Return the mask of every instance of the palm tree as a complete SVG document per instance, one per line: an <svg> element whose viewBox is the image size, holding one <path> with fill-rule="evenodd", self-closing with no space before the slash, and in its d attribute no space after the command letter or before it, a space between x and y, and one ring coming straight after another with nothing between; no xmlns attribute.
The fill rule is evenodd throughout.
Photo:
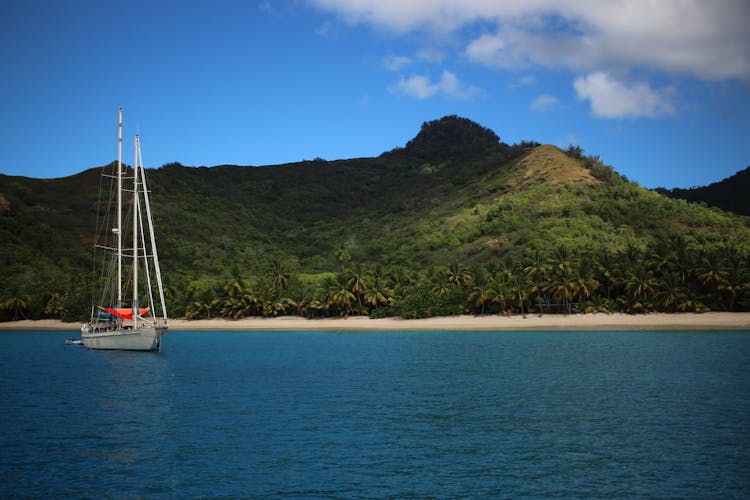
<svg viewBox="0 0 750 500"><path fill-rule="evenodd" d="M433 285L431 290L433 294L436 297L440 299L444 298L451 290L451 285L448 279L448 275L447 274L443 275L439 275L435 277L435 281Z"/></svg>
<svg viewBox="0 0 750 500"><path fill-rule="evenodd" d="M56 292L51 294L45 306L44 312L47 316L51 318L58 319L63 317L65 312L65 297L61 294Z"/></svg>
<svg viewBox="0 0 750 500"><path fill-rule="evenodd" d="M274 258L268 268L265 275L267 279L269 279L273 292L280 293L286 290L289 278L289 271L286 262L278 258Z"/></svg>
<svg viewBox="0 0 750 500"><path fill-rule="evenodd" d="M486 283L478 283L472 288L472 292L468 296L467 300L472 306L480 308L480 314L484 314L486 304L491 301L491 294L489 288Z"/></svg>
<svg viewBox="0 0 750 500"><path fill-rule="evenodd" d="M745 291L750 290L750 279L747 266L743 265L738 262L730 260L727 269L727 273L722 284L719 285L718 289L725 299L726 306L729 311L734 311L740 298Z"/></svg>
<svg viewBox="0 0 750 500"><path fill-rule="evenodd" d="M468 283L470 285L482 284L486 284L495 277L489 273L485 267L478 265L474 265L469 268L470 279Z"/></svg>
<svg viewBox="0 0 750 500"><path fill-rule="evenodd" d="M652 271L658 275L663 274L667 272L676 270L677 256L675 249L679 247L676 239L665 239L660 239L648 249L647 262Z"/></svg>
<svg viewBox="0 0 750 500"><path fill-rule="evenodd" d="M617 261L609 251L606 249L596 255L595 260L595 268L599 279L598 281L603 284L606 291L606 297L608 300L612 298L612 292L617 283Z"/></svg>
<svg viewBox="0 0 750 500"><path fill-rule="evenodd" d="M528 291L527 284L521 276L515 276L507 282L511 285L511 294L514 298L514 301L517 297L518 301L518 305L522 315L525 317L524 305L524 301L528 298Z"/></svg>
<svg viewBox="0 0 750 500"><path fill-rule="evenodd" d="M306 317L310 318L326 316L328 314L329 308L330 303L319 299L313 298L304 305L304 310Z"/></svg>
<svg viewBox="0 0 750 500"><path fill-rule="evenodd" d="M189 319L197 319L204 318L211 319L219 311L221 303L220 299L214 299L209 302L205 302L195 301L188 305L186 312L186 317Z"/></svg>
<svg viewBox="0 0 750 500"><path fill-rule="evenodd" d="M368 314L371 315L373 310L381 306L391 305L393 302L391 291L387 289L381 279L375 279L371 287L366 290L364 294L364 303L368 308Z"/></svg>
<svg viewBox="0 0 750 500"><path fill-rule="evenodd" d="M351 292L346 284L339 280L331 287L330 292L331 303L345 316L351 315L352 307L356 300L355 295Z"/></svg>
<svg viewBox="0 0 750 500"><path fill-rule="evenodd" d="M626 269L631 269L639 265L643 264L644 260L644 253L639 247L632 243L629 243L624 252L620 254L620 259L624 261L624 265Z"/></svg>
<svg viewBox="0 0 750 500"><path fill-rule="evenodd" d="M711 291L717 290L720 286L724 284L728 273L721 260L716 256L702 256L697 272L701 284L706 290Z"/></svg>
<svg viewBox="0 0 750 500"><path fill-rule="evenodd" d="M659 289L655 295L655 299L659 307L668 312L672 312L684 308L685 294L679 274L675 272L668 272L659 283Z"/></svg>
<svg viewBox="0 0 750 500"><path fill-rule="evenodd" d="M571 313L570 301L575 297L576 289L576 283L572 276L566 272L557 272L553 277L547 289L551 294L554 300L562 304L567 315Z"/></svg>
<svg viewBox="0 0 750 500"><path fill-rule="evenodd" d="M8 299L2 303L2 309L3 309L9 312L12 320L27 319L25 312L27 312L31 302L31 297L27 294L23 294Z"/></svg>
<svg viewBox="0 0 750 500"><path fill-rule="evenodd" d="M176 295L176 290L174 286L168 284L164 284L163 286L164 294L165 298L168 302L174 299Z"/></svg>
<svg viewBox="0 0 750 500"><path fill-rule="evenodd" d="M634 272L631 273L627 281L625 289L630 294L632 301L630 305L633 312L647 311L650 307L649 299L657 287L657 283L651 271L647 270L645 266L641 265L636 267Z"/></svg>
<svg viewBox="0 0 750 500"><path fill-rule="evenodd" d="M237 319L251 315L254 313L259 313L261 308L261 302L252 290L247 286L242 278L238 268L236 266L232 271L230 279L223 287L223 299L219 314L233 319Z"/></svg>
<svg viewBox="0 0 750 500"><path fill-rule="evenodd" d="M488 294L491 302L500 306L501 314L505 315L507 312L507 306L509 298L512 298L508 285L505 281L496 279L490 285L488 289Z"/></svg>
<svg viewBox="0 0 750 500"><path fill-rule="evenodd" d="M689 287L686 291L685 297L683 301L680 306L679 310L687 312L704 312L710 309L700 300L700 295L693 290L692 291Z"/></svg>
<svg viewBox="0 0 750 500"><path fill-rule="evenodd" d="M447 279L449 283L453 286L463 287L467 286L471 281L471 275L466 268L457 263L453 263L449 266Z"/></svg>
<svg viewBox="0 0 750 500"><path fill-rule="evenodd" d="M547 277L547 273L548 271L545 257L539 249L536 249L523 269L524 274L530 279L533 285L532 286L531 293L535 293L537 297L537 303L541 311L542 297L542 290Z"/></svg>
<svg viewBox="0 0 750 500"><path fill-rule="evenodd" d="M296 310L298 307L298 303L290 298L282 298L280 299L275 299L264 302L262 312L264 317L272 316L276 316L289 314L291 310Z"/></svg>
<svg viewBox="0 0 750 500"><path fill-rule="evenodd" d="M544 278L547 271L546 259L538 248L533 251L535 252L528 258L526 265L523 269L523 272L532 279L539 278Z"/></svg>
<svg viewBox="0 0 750 500"><path fill-rule="evenodd" d="M359 264L354 266L349 270L347 284L350 290L356 298L358 304L362 307L362 296L369 287L370 275L369 271L367 270L365 266Z"/></svg>
<svg viewBox="0 0 750 500"><path fill-rule="evenodd" d="M245 288L245 284L240 277L236 276L231 279L223 288L224 295L227 297L232 297L236 295L240 295L244 292Z"/></svg>
<svg viewBox="0 0 750 500"><path fill-rule="evenodd" d="M249 316L256 314L261 314L263 305L261 300L248 288L233 288L231 292L224 301L224 305L221 311L221 315L236 319Z"/></svg>
<svg viewBox="0 0 750 500"><path fill-rule="evenodd" d="M556 270L563 273L567 273L573 270L573 266L578 262L574 255L565 245L558 245L553 252L550 263Z"/></svg>
<svg viewBox="0 0 750 500"><path fill-rule="evenodd" d="M399 265L389 268L387 277L385 283L392 292L392 296L395 302L399 301L410 294L417 289L420 283L420 276L415 272L409 270L402 266Z"/></svg>
<svg viewBox="0 0 750 500"><path fill-rule="evenodd" d="M591 266L590 261L584 260L580 265L574 281L575 292L574 294L577 298L579 302L583 302L589 299L598 289L600 285L599 281L594 276Z"/></svg>
<svg viewBox="0 0 750 500"><path fill-rule="evenodd" d="M340 272L344 272L346 265L352 260L351 254L346 244L342 243L340 246L335 249L334 254L336 260L339 264L340 268Z"/></svg>

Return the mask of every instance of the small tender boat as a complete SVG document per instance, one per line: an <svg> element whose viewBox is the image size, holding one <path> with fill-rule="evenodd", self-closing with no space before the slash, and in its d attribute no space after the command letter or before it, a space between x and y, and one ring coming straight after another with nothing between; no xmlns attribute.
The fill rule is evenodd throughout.
<svg viewBox="0 0 750 500"><path fill-rule="evenodd" d="M75 339L71 337L65 340L65 344L70 345L78 345L82 344L82 341L80 340Z"/></svg>

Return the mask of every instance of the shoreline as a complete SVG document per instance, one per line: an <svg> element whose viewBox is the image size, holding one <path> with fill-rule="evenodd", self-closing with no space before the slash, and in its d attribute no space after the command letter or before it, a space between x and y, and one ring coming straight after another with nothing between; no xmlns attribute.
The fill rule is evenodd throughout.
<svg viewBox="0 0 750 500"><path fill-rule="evenodd" d="M252 317L238 320L220 319L189 320L181 319L169 319L170 331L213 330L252 331L286 331L303 330L364 331L475 330L488 331L521 330L686 330L694 329L725 330L750 330L750 313L709 312L705 313L655 313L635 315L620 313L607 314L603 313L560 315L547 314L543 315L529 314L525 316L454 316L417 319L385 318L377 319L361 316L354 316L346 318L330 318L310 319L294 316L267 318ZM0 331L21 330L41 330L80 331L81 323L65 323L59 320L23 320L0 323Z"/></svg>

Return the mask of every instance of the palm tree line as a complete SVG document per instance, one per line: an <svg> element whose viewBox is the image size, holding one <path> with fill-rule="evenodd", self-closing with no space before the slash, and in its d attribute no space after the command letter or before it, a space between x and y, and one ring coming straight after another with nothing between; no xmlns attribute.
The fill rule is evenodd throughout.
<svg viewBox="0 0 750 500"><path fill-rule="evenodd" d="M750 269L748 253L725 243L691 252L685 242L674 238L644 247L629 246L621 250L575 251L563 245L547 249L531 248L521 257L506 256L480 265L465 266L459 263L431 266L418 270L396 263L358 263L344 244L333 251L337 271L310 276L300 272L295 259L272 258L258 276L246 276L236 265L224 279L207 282L193 281L180 293L168 287L167 294L177 313L191 319L221 317L235 319L254 316L298 315L312 318L358 315L413 318L463 314L564 314L598 312L621 312L632 313L665 312L750 311ZM67 294L48 292L36 314L32 298L26 293L0 300L0 317L6 321L33 317L66 318Z"/></svg>
<svg viewBox="0 0 750 500"><path fill-rule="evenodd" d="M719 246L714 251L687 252L684 245L662 243L643 248L631 246L620 251L574 252L563 244L547 250L532 249L522 258L507 257L481 265L467 266L457 263L415 271L403 266L353 262L350 253L341 247L334 252L340 268L316 283L305 283L292 271L293 265L282 259L272 259L262 277L245 280L236 269L229 280L210 296L190 297L185 313L188 318L268 316L293 315L316 317L363 315L374 317L398 316L408 318L463 314L525 314L611 312L641 313L654 312L703 312L711 310L736 311L750 309L750 276L748 272L748 255L730 246Z"/></svg>

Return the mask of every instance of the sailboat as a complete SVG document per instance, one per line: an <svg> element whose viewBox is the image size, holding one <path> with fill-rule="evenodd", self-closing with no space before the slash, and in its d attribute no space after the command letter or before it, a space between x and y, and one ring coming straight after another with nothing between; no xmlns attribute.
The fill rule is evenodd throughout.
<svg viewBox="0 0 750 500"><path fill-rule="evenodd" d="M81 338L83 345L91 349L109 349L146 351L161 350L162 338L168 327L164 290L159 263L148 189L142 158L139 134L134 135L134 166L131 170L122 165L122 108L118 112L118 158L115 168L103 167L96 240L94 247L95 283L90 320L81 326ZM103 188L108 185L109 196L103 196ZM132 198L126 202L124 195ZM153 299L156 291L158 300Z"/></svg>

